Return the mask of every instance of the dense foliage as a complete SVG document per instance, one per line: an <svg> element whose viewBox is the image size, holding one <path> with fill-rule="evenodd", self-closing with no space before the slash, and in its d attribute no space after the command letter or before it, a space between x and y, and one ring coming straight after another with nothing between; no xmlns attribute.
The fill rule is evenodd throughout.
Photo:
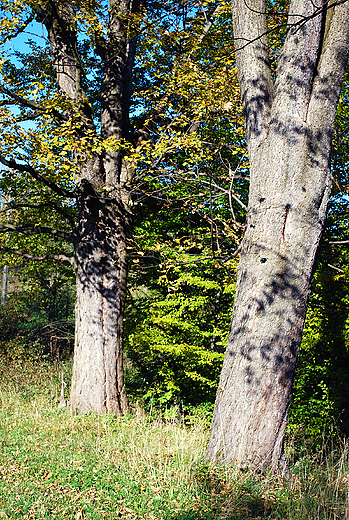
<svg viewBox="0 0 349 520"><path fill-rule="evenodd" d="M234 293L239 244L242 236L248 195L248 167L232 43L230 5L223 2L173 6L154 2L139 16L140 38L134 78L134 93L131 117L139 147L131 150L130 143L103 143L95 135L89 142L79 142L79 148L123 146L138 170L132 194L135 218L134 229L129 245L129 286L125 320L126 330L125 346L128 389L131 397L145 406L176 406L180 408L213 403L227 338ZM33 351L50 355L55 362L72 348L74 290L70 268L36 267L36 263L14 260L10 251L18 250L27 255L71 256L71 247L65 239L77 216L74 206L24 172L17 174L4 167L0 181L3 209L2 218L33 230L32 234L2 234L3 264L14 267L8 302L0 314L1 350L9 359ZM317 436L334 422L345 432L349 433L349 339L348 260L347 245L330 245L330 241L347 239L347 188L348 84L346 80L338 113L333 156L334 196L314 283L297 373L289 430L296 435ZM18 148L18 161L30 160L53 181L71 189L76 159L71 151L76 149L75 128L68 124L56 128L53 122L55 109L64 111L66 100L58 96L51 63L45 46L36 36L24 50L11 52L6 46L1 66L3 84L44 104L45 111L36 113L33 107L24 107L17 113L3 103L1 107L2 140L1 153ZM97 21L102 3L96 3L96 10L79 11L79 22L84 32L79 51L90 73L84 80L90 98L93 118L98 116L101 61L91 52L93 39L100 28ZM21 31L25 13L19 16L20 6L16 2L13 13L1 27L3 42ZM61 234L44 238L38 234L40 225L60 228ZM273 29L284 22L274 3L270 10L270 22ZM271 35L275 64L282 35L275 30Z"/></svg>
<svg viewBox="0 0 349 520"><path fill-rule="evenodd" d="M71 356L74 344L74 284L70 270L57 270L56 266L48 268L21 266L11 270L9 289L10 293L7 303L1 308L0 319L0 351L10 359L45 357L60 365L61 360Z"/></svg>

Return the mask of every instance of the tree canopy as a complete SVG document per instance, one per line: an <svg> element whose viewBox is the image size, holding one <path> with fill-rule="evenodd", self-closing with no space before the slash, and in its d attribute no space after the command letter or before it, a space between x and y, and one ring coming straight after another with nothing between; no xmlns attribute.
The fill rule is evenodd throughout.
<svg viewBox="0 0 349 520"><path fill-rule="evenodd" d="M1 1L0 41L2 48L0 90L0 161L3 165L0 181L1 198L0 241L4 265L28 267L38 294L51 293L57 281L76 276L75 353L71 401L76 414L90 411L124 413L128 408L124 384L123 349L127 355L126 371L130 393L144 403L193 405L213 401L230 324L230 315L236 285L242 295L247 286L241 262L251 253L249 271L255 281L258 268L266 269L281 235L285 251L277 251L282 265L293 248L293 262L303 268L301 259L312 229L317 229L303 291L296 287L296 275L281 267L258 293L257 282L250 283L258 320L278 297L296 310L297 318L289 318L299 345L317 246L320 240L331 182L328 167L331 133L340 81L334 46L340 44L341 28L333 41L327 28L342 5L313 7L307 2L259 4L236 15L241 6L218 2L69 2ZM316 421L305 400L332 416L340 412L343 377L335 379L329 373L347 355L345 267L336 242L347 239L346 198L347 82L345 78L337 113L331 157L334 199L330 211L308 316L295 395L298 410L290 413L293 431L304 418L309 431L318 431L325 421ZM267 357L283 356L284 373L293 373L298 345L291 356L273 352L272 339L263 339L259 340L270 347L256 347L262 354L264 371L268 374ZM338 331L333 332L330 317L334 294L341 300ZM300 209L294 195L299 188L303 194L315 189L309 209ZM249 303L236 299L236 322L240 328ZM326 194L315 193L321 176L326 179ZM276 215L259 213L265 199ZM284 329L276 311L272 320L279 331ZM38 261L45 261L46 271L35 274ZM313 221L304 225L303 214L313 214ZM287 246L294 229L298 242ZM302 139L304 155L302 161L297 147ZM278 153L272 152L277 139L281 147ZM259 71L246 65L248 56ZM319 46L309 42L314 32ZM280 440L287 424L282 421ZM314 207L322 211L319 222ZM244 361L252 368L248 352ZM294 378L286 377L289 389ZM277 239L270 230L277 227ZM51 268L56 260L62 267ZM316 169L320 178L311 177Z"/></svg>

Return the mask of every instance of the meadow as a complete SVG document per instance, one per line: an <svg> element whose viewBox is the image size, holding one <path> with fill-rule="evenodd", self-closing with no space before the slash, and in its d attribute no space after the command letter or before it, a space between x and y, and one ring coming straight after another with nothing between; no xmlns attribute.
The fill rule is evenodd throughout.
<svg viewBox="0 0 349 520"><path fill-rule="evenodd" d="M271 474L259 475L249 469L237 470L232 467L216 467L203 462L209 431L209 417L168 415L166 419L154 410L148 415L135 403L133 413L123 417L89 415L80 417L71 415L68 408L59 408L60 374L55 366L49 363L19 360L11 362L0 357L0 519L60 519L197 520L291 519L349 520L349 444L340 438L321 439L321 446L295 447L289 438L287 449L292 477L288 479Z"/></svg>

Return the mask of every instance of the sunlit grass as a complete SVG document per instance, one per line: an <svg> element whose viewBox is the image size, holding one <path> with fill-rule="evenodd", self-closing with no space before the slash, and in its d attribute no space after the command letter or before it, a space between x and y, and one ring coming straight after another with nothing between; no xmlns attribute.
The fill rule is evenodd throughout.
<svg viewBox="0 0 349 520"><path fill-rule="evenodd" d="M82 417L73 417L67 409L59 409L59 376L54 366L27 362L11 364L0 359L0 518L23 519L103 518L184 520L263 519L349 519L348 508L349 479L348 446L343 444L342 449L324 450L317 457L306 455L299 459L295 453L291 469L293 478L288 480L272 475L259 476L250 471L234 472L234 468L216 468L202 462L209 433L203 422L193 420L188 427L182 420L165 421L146 416L140 409L128 417L98 416L92 414Z"/></svg>

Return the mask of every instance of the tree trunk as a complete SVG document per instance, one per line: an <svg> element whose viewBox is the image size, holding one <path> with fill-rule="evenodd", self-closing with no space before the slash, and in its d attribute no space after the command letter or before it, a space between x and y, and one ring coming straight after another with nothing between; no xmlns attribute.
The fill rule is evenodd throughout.
<svg viewBox="0 0 349 520"><path fill-rule="evenodd" d="M72 383L70 400L73 413L87 413L92 410L98 413L125 413L128 409L123 376L123 317L125 302L127 275L127 263L126 244L131 220L130 197L133 169L125 159L119 142L129 140L129 115L133 68L137 37L132 16L139 8L139 0L110 0L106 39L99 42L99 54L103 61L103 74L101 90L100 138L111 141L100 154L91 150L86 153L87 159L81 162L79 171L75 173L79 227L74 232L75 239L74 246L77 289L76 314L76 335ZM36 7L37 16L46 26L49 38L58 88L71 100L65 116L79 120L76 135L77 142L76 157L81 160L78 141L85 138L84 146L98 135L96 124L92 118L87 96L83 89L82 61L79 57L74 3L56 4L51 2Z"/></svg>
<svg viewBox="0 0 349 520"><path fill-rule="evenodd" d="M296 362L302 335L315 259L324 224L331 187L329 160L334 118L346 62L349 42L348 17L348 3L337 7L327 16L321 13L314 16L316 6L309 0L291 2L289 24L308 18L300 29L298 25L289 28L279 63L274 86L271 77L266 39L265 1L257 0L252 12L243 0L233 0L236 47L249 41L251 45L237 52L237 62L251 166L249 203L245 234L241 254L231 329L217 395L207 455L207 459L241 465L250 464L261 469L270 466L276 471L284 466L283 442L287 423Z"/></svg>
<svg viewBox="0 0 349 520"><path fill-rule="evenodd" d="M251 462L259 467L270 462L274 468L282 457L283 438L285 431L297 356L300 344L309 295L311 278L315 257L322 231L330 190L331 180L328 170L304 164L304 156L280 163L278 153L272 153L267 144L260 172L254 173L264 178L263 191L251 194L247 224L241 255L232 323L228 346L219 386L208 454L209 458L218 456L227 462ZM303 166L297 172L299 161Z"/></svg>
<svg viewBox="0 0 349 520"><path fill-rule="evenodd" d="M123 316L126 292L127 270L126 241L130 219L127 209L93 195L91 186L91 197L85 195L80 202L81 239L75 246L77 296L76 303L76 324L74 364L70 402L73 412L78 414L87 413L92 410L98 413L109 413L122 414L128 411L123 374Z"/></svg>
<svg viewBox="0 0 349 520"><path fill-rule="evenodd" d="M1 306L3 306L6 304L7 298L8 281L9 277L9 268L8 266L4 266L3 268L2 281L2 289L1 302Z"/></svg>

